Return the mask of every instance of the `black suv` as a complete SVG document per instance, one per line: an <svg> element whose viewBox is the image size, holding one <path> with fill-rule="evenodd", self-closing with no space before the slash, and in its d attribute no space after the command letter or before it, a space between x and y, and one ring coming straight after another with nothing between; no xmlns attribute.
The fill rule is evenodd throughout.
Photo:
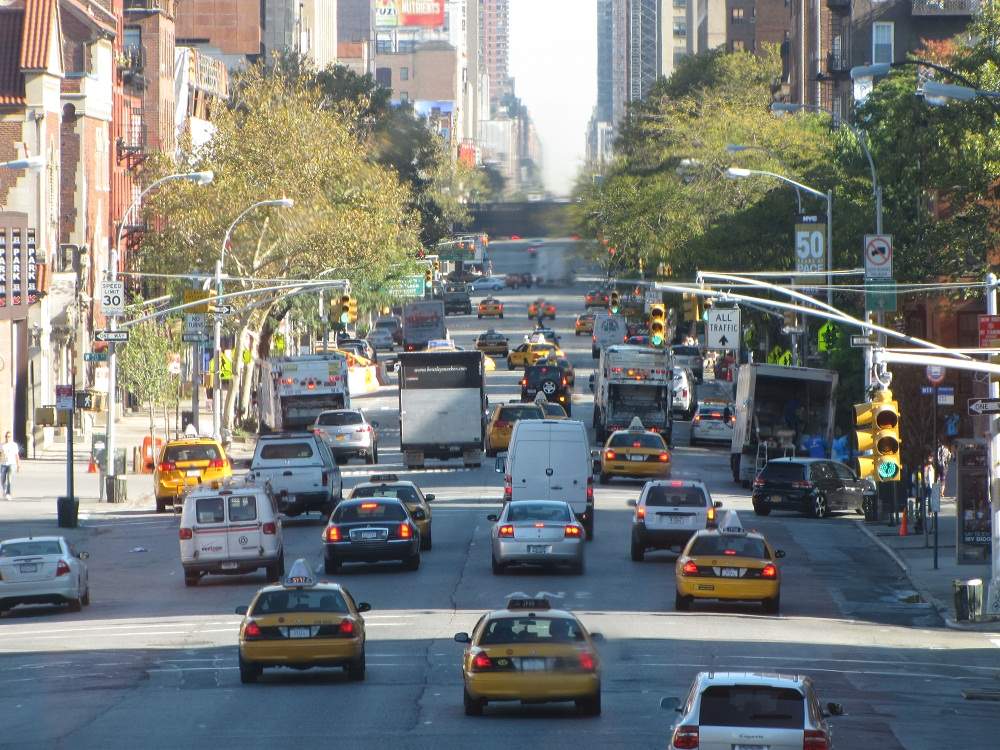
<svg viewBox="0 0 1000 750"><path fill-rule="evenodd" d="M521 401L526 402L533 402L538 393L542 393L549 402L556 403L564 407L567 416L571 415L572 404L571 391L568 377L559 366L552 364L540 364L526 367L521 383Z"/></svg>
<svg viewBox="0 0 1000 750"><path fill-rule="evenodd" d="M874 501L875 491L871 483L858 478L851 468L839 462L815 458L783 458L768 461L754 481L752 497L753 509L757 515L766 516L774 509L794 510L818 518L826 517L831 511L845 510L863 513L868 505Z"/></svg>
<svg viewBox="0 0 1000 750"><path fill-rule="evenodd" d="M448 289L444 295L445 314L472 314L473 308L469 292L465 289Z"/></svg>

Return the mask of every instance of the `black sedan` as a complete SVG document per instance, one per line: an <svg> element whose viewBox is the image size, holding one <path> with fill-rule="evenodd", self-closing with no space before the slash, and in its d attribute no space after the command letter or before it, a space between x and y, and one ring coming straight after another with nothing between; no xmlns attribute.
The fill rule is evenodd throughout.
<svg viewBox="0 0 1000 750"><path fill-rule="evenodd" d="M362 562L401 561L407 570L418 570L420 563L420 532L404 503L394 497L345 500L338 504L331 516L323 533L324 548L324 569L327 574L337 573L344 562Z"/></svg>
<svg viewBox="0 0 1000 750"><path fill-rule="evenodd" d="M752 500L754 512L762 516L767 515L774 509L792 510L817 518L822 518L837 510L854 511L862 514L874 499L872 484L858 478L851 468L839 462L813 458L783 458L769 461L754 481Z"/></svg>

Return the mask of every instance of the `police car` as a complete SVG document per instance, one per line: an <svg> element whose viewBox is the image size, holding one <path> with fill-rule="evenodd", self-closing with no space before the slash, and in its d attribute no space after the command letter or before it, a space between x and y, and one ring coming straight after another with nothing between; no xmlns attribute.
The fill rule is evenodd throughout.
<svg viewBox="0 0 1000 750"><path fill-rule="evenodd" d="M265 668L286 667L300 670L315 667L343 667L351 680L360 681L365 679L365 625L361 614L372 609L366 601L357 603L348 591L338 584L318 581L306 561L300 559L295 561L283 582L260 589L249 606L236 607L235 613L243 616L239 631L239 666L241 682L252 683L258 679Z"/></svg>
<svg viewBox="0 0 1000 750"><path fill-rule="evenodd" d="M463 698L466 716L479 716L488 702L519 701L523 704L573 701L580 712L591 717L601 714L600 662L594 642L603 638L597 633L589 634L581 622L570 612L552 608L548 599L540 595L533 597L518 593L510 595L505 608L484 614L471 633L462 632L455 634L454 641L465 644L462 667L464 687Z"/></svg>

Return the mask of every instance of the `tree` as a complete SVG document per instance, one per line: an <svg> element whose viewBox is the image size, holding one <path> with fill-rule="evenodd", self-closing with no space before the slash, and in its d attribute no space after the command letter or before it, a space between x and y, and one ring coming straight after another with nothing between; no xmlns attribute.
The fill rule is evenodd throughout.
<svg viewBox="0 0 1000 750"><path fill-rule="evenodd" d="M122 346L118 355L118 381L121 388L130 393L142 404L148 408L149 420L149 436L155 445L155 409L165 404L175 393L174 381L168 370L168 361L172 346L169 326L148 320L131 328L128 342Z"/></svg>

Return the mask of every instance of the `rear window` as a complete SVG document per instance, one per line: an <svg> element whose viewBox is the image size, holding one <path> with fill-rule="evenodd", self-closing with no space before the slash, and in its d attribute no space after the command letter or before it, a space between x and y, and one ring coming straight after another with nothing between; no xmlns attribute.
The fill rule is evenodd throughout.
<svg viewBox="0 0 1000 750"><path fill-rule="evenodd" d="M711 686L701 694L699 724L705 726L802 729L804 725L804 697L797 689L750 685Z"/></svg>
<svg viewBox="0 0 1000 750"><path fill-rule="evenodd" d="M720 408L703 409L699 409L698 416L704 421L721 421L728 418L726 407L718 407Z"/></svg>
<svg viewBox="0 0 1000 750"><path fill-rule="evenodd" d="M222 497L213 497L209 498L200 498L196 500L196 523L200 524L223 523L225 519L224 514L224 505Z"/></svg>
<svg viewBox="0 0 1000 750"><path fill-rule="evenodd" d="M509 505L506 520L510 522L535 521L570 522L573 520L568 506L545 503L516 502Z"/></svg>
<svg viewBox="0 0 1000 750"><path fill-rule="evenodd" d="M255 521L257 518L257 513L256 498L252 496L232 496L228 498L229 514L229 520L232 522L240 522Z"/></svg>
<svg viewBox="0 0 1000 750"><path fill-rule="evenodd" d="M59 542L55 540L39 541L8 542L0 546L0 557L15 557L45 555L57 555L62 554L63 550Z"/></svg>
<svg viewBox="0 0 1000 750"><path fill-rule="evenodd" d="M700 351L697 347L691 346L676 346L671 350L675 355L686 356L700 356Z"/></svg>
<svg viewBox="0 0 1000 750"><path fill-rule="evenodd" d="M295 590L263 592L257 600L250 615L263 615L277 613L300 612L310 612L348 614L349 610L342 594L337 591Z"/></svg>
<svg viewBox="0 0 1000 750"><path fill-rule="evenodd" d="M351 498L380 497L394 497L406 503L414 504L419 502L419 496L414 488L407 486L378 486L374 487L356 487L352 492Z"/></svg>
<svg viewBox="0 0 1000 750"><path fill-rule="evenodd" d="M526 406L501 406L499 418L509 422L516 422L523 419L540 419L544 417L540 408L536 406L524 405Z"/></svg>
<svg viewBox="0 0 1000 750"><path fill-rule="evenodd" d="M742 536L712 535L699 536L694 542L690 552L691 556L714 555L720 556L724 555L750 557L760 559L769 559L764 543L759 539Z"/></svg>
<svg viewBox="0 0 1000 750"><path fill-rule="evenodd" d="M546 417L561 418L566 418L567 416L566 412L563 407L555 403L547 402L540 405Z"/></svg>
<svg viewBox="0 0 1000 750"><path fill-rule="evenodd" d="M516 643L570 643L584 640L583 632L578 623L567 618L529 617L492 619L486 626L480 641L481 645Z"/></svg>
<svg viewBox="0 0 1000 750"><path fill-rule="evenodd" d="M563 375L559 367L553 366L534 366L526 369L525 378L529 384L534 385L550 380L559 381Z"/></svg>
<svg viewBox="0 0 1000 750"><path fill-rule="evenodd" d="M307 442L287 442L283 443L269 443L264 445L261 449L259 456L261 459L268 460L307 459L313 457L314 453L312 445Z"/></svg>
<svg viewBox="0 0 1000 750"><path fill-rule="evenodd" d="M379 329L383 329L391 332L392 331L400 327L400 323L396 321L390 320L385 321L375 321L375 328Z"/></svg>
<svg viewBox="0 0 1000 750"><path fill-rule="evenodd" d="M357 424L361 424L363 421L362 415L358 412L345 411L343 412L331 412L321 413L317 419L317 424L321 426L340 426Z"/></svg>
<svg viewBox="0 0 1000 750"><path fill-rule="evenodd" d="M764 468L761 473L761 478L778 481L798 481L803 479L804 473L807 466L802 464L789 463L785 462L770 462Z"/></svg>
<svg viewBox="0 0 1000 750"><path fill-rule="evenodd" d="M335 523L346 523L370 521L406 521L406 514L402 506L395 503L377 502L367 503L363 502L343 505L338 506L333 519Z"/></svg>
<svg viewBox="0 0 1000 750"><path fill-rule="evenodd" d="M706 499L702 489L696 486L686 486L676 487L657 485L650 488L646 496L646 505L653 507L706 507Z"/></svg>
<svg viewBox="0 0 1000 750"><path fill-rule="evenodd" d="M171 462L202 461L211 461L221 458L219 449L216 445L210 444L198 444L194 445L175 445L166 447L164 455L164 461Z"/></svg>
<svg viewBox="0 0 1000 750"><path fill-rule="evenodd" d="M609 447L625 448L629 447L658 449L662 450L666 447L664 441L659 435L653 434L640 434L636 435L622 434L612 435L609 443Z"/></svg>

